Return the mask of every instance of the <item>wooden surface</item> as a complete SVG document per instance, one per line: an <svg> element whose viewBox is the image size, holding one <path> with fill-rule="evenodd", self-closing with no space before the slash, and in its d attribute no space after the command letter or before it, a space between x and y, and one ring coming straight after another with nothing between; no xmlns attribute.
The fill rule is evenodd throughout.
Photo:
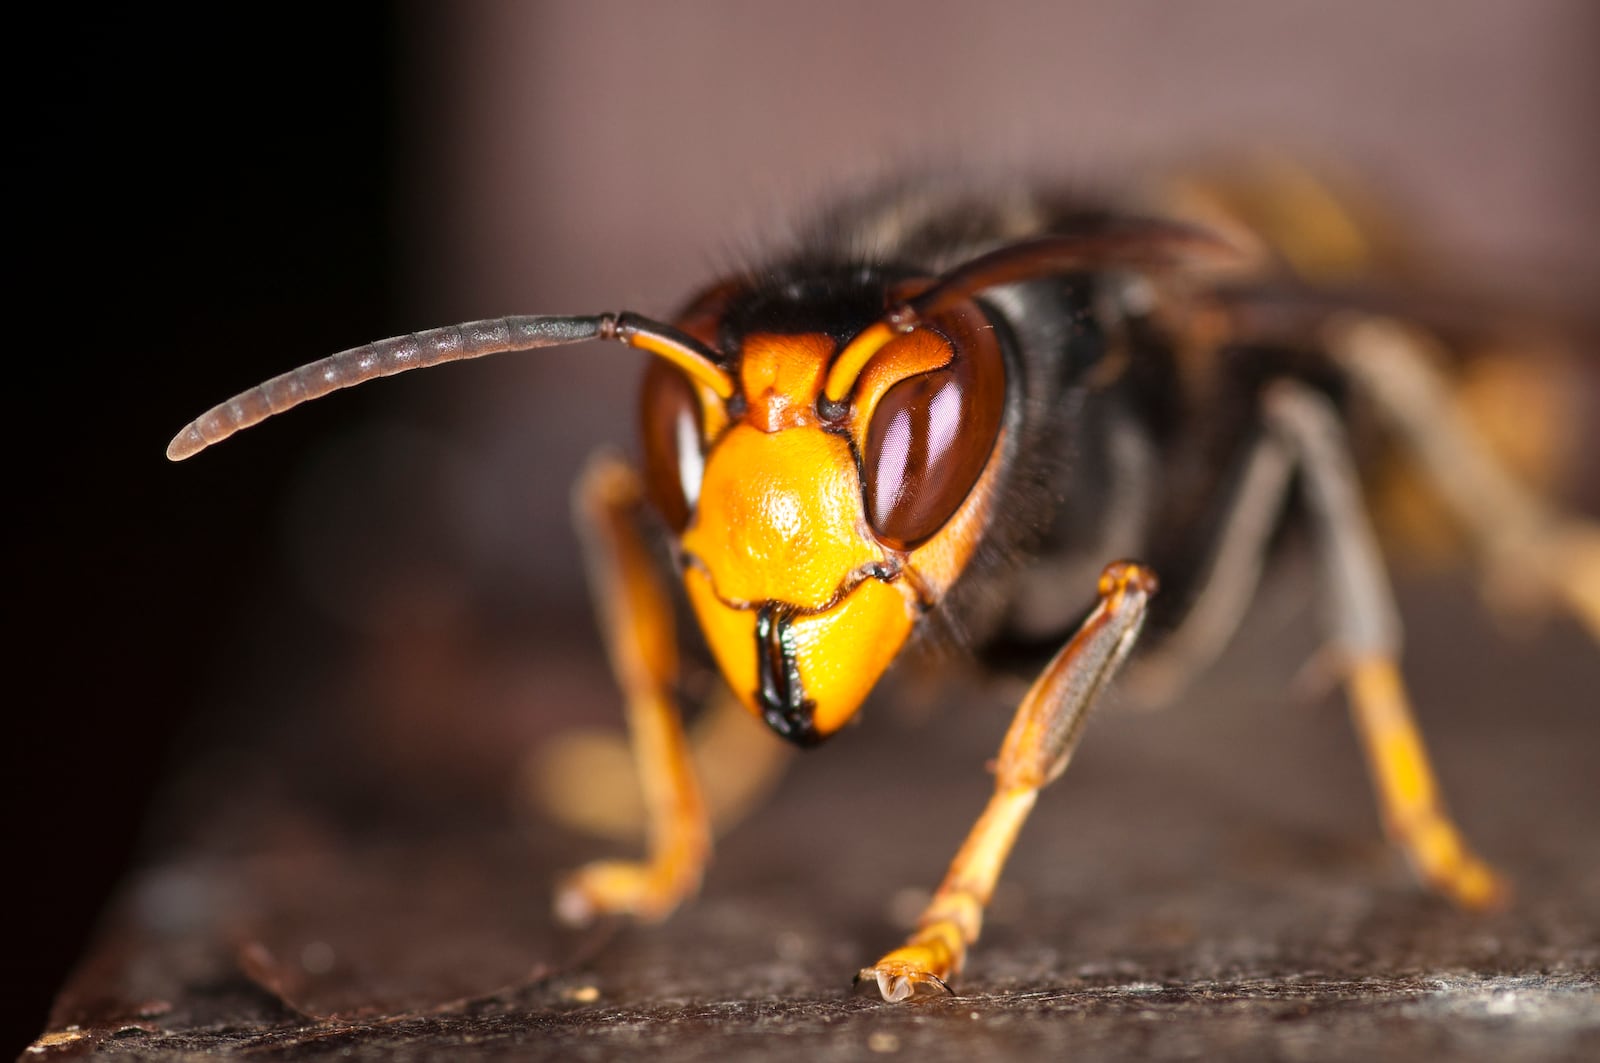
<svg viewBox="0 0 1600 1063"><path fill-rule="evenodd" d="M723 840L702 897L660 927L558 931L547 917L553 875L617 847L563 832L507 798L523 765L499 705L550 697L542 718L614 719L615 704L598 663L574 647L547 648L533 660L511 640L463 644L428 666L388 659L395 646L356 648L306 700L324 720L217 747L174 780L148 864L134 875L26 1059L84 1056L175 1061L201 1053L285 1059L605 1058L940 1059L1581 1059L1600 1050L1600 835L1596 829L1600 654L1568 623L1518 643L1493 633L1465 588L1447 583L1409 592L1409 675L1452 804L1471 835L1519 884L1517 905L1495 917L1466 917L1414 889L1398 857L1382 843L1354 741L1337 698L1291 693L1310 641L1309 625L1270 608L1252 622L1246 644L1180 708L1156 714L1111 708L1094 720L1080 756L1029 822L957 995L892 1007L851 989L850 974L895 942L985 799L987 760L1007 723L1002 700L951 688L952 705L925 716L878 705L865 725L797 761L775 797ZM456 709L429 726L426 703L456 687ZM460 690L476 691L484 711L462 708Z"/></svg>

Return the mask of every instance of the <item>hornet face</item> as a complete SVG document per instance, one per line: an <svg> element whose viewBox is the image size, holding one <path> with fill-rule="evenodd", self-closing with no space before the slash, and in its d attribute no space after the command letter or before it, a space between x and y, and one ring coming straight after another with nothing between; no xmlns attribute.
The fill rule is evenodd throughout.
<svg viewBox="0 0 1600 1063"><path fill-rule="evenodd" d="M973 299L975 293L1015 282L1091 268L1164 267L1200 252L1226 257L1227 247L1189 226L1135 220L1000 246L930 279L868 267L799 263L767 273L760 282L729 282L707 292L671 327L630 312L575 316L511 316L431 329L341 351L249 388L190 422L169 444L168 457L178 461L297 405L373 379L454 361L596 340L618 341L657 356L646 373L641 405L646 490L673 533L692 608L727 680L749 708L786 738L812 744L849 721L907 639L919 614L937 606L969 561L988 524L1007 454L1007 379L998 326Z"/></svg>
<svg viewBox="0 0 1600 1063"><path fill-rule="evenodd" d="M969 299L904 330L878 322L904 288L857 275L849 283L755 291L716 289L680 318L678 328L719 353L736 388L728 399L665 362L654 363L645 378L642 406L646 480L651 498L675 534L685 587L697 619L725 678L747 707L780 735L800 745L813 745L848 722L906 642L919 615L936 604L966 565L987 521L1000 461L1006 374L995 331L978 305Z"/></svg>

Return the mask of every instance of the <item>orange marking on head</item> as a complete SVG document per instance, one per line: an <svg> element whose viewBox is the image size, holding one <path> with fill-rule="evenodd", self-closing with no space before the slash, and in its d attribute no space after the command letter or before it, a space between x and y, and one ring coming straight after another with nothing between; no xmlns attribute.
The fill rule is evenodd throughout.
<svg viewBox="0 0 1600 1063"><path fill-rule="evenodd" d="M724 399L731 398L734 393L734 383L727 373L694 348L674 341L668 337L648 332L639 332L626 338L630 346L650 352L677 366L687 377Z"/></svg>
<svg viewBox="0 0 1600 1063"><path fill-rule="evenodd" d="M857 415L855 426L858 446L864 446L867 429L871 414L885 393L896 384L914 375L945 367L954 358L954 351L949 341L932 329L918 329L910 333L898 335L878 351L864 367L855 383L853 402Z"/></svg>
<svg viewBox="0 0 1600 1063"><path fill-rule="evenodd" d="M831 338L819 333L788 335L758 333L747 336L744 341L740 372L743 392L748 405L747 421L759 430L768 433L815 423L817 400L827 366L836 348Z"/></svg>
<svg viewBox="0 0 1600 1063"><path fill-rule="evenodd" d="M811 610L829 602L850 572L885 555L867 529L858 474L848 444L840 437L809 426L770 434L742 422L729 429L708 456L695 518L680 540L684 550L699 559L712 575L718 593L731 601L754 602L775 601Z"/></svg>
<svg viewBox="0 0 1600 1063"><path fill-rule="evenodd" d="M859 469L849 439L820 425L817 407L836 345L824 334L781 335L755 333L743 341L738 384L748 409L716 436L708 451L695 512L678 540L688 562L685 577L689 598L712 653L733 689L758 718L772 709L762 701L762 644L757 632L759 610L780 606L787 632L784 652L806 705L814 735L830 735L848 722L902 648L916 623L920 606L941 596L967 563L990 517L1005 435L968 498L940 531L909 554L882 543L868 521ZM950 339L929 328L893 337L863 371L855 400L876 404L886 389L909 376L947 366L955 355ZM885 582L862 574L879 565L903 568L907 578ZM871 413L856 407L847 423L856 437Z"/></svg>
<svg viewBox="0 0 1600 1063"><path fill-rule="evenodd" d="M844 600L828 611L795 618L791 624L802 688L814 705L814 725L820 734L832 734L850 720L902 648L915 622L915 607L906 588L869 579L856 587Z"/></svg>
<svg viewBox="0 0 1600 1063"><path fill-rule="evenodd" d="M731 608L720 600L706 573L692 566L685 574L685 588L702 631L724 678L746 707L755 712L755 693L757 685L757 643L756 636L757 614L754 610Z"/></svg>
<svg viewBox="0 0 1600 1063"><path fill-rule="evenodd" d="M873 324L853 338L841 352L828 377L826 391L831 401L839 402L844 399L864 368L879 351L900 333L883 320Z"/></svg>

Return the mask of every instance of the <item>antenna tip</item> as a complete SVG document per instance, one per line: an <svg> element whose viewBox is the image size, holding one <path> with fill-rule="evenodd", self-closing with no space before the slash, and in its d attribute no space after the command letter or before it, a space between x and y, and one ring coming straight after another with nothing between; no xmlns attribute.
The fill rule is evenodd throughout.
<svg viewBox="0 0 1600 1063"><path fill-rule="evenodd" d="M206 447L207 443L200 434L196 425L192 423L175 436L166 449L166 455L169 460L175 462L187 459Z"/></svg>

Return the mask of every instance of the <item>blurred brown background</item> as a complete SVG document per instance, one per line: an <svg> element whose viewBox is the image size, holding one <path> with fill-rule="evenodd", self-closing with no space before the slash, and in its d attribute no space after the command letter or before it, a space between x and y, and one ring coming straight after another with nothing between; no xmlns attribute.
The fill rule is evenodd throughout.
<svg viewBox="0 0 1600 1063"><path fill-rule="evenodd" d="M565 502L578 463L599 444L629 444L635 355L603 347L436 371L319 404L178 469L159 458L168 434L217 397L309 358L385 334L500 313L629 308L656 314L835 190L887 172L946 167L1084 181L1239 145L1283 147L1370 177L1461 271L1584 309L1600 275L1600 74L1596 7L1572 2L1278 3L1213 4L603 3L407 5L294 20L278 12L208 21L91 20L57 26L14 95L24 196L16 201L24 341L13 362L43 376L39 390L14 383L13 638L7 866L24 899L9 911L17 1045L33 1035L105 892L135 852L146 800L220 742L251 743L267 724L317 742L317 680L353 649L434 645L440 632L513 632L527 683L540 683L539 662L593 650ZM409 778L445 777L439 795L413 794L418 809L472 790L473 754L555 725L518 720L515 689L461 695L501 714Z"/></svg>
<svg viewBox="0 0 1600 1063"><path fill-rule="evenodd" d="M414 220L407 278L419 324L521 310L586 313L618 306L665 314L693 289L831 196L886 174L962 168L983 176L1026 174L1048 182L1105 182L1192 156L1270 146L1368 180L1464 274L1585 304L1600 284L1600 154L1596 14L1582 4L1203 4L739 3L475 5L423 30L422 76L415 86L435 114L402 200ZM526 479L539 543L561 538L566 518L557 504L581 457L629 425L628 356L594 350L461 375L455 416L494 457L485 474Z"/></svg>

